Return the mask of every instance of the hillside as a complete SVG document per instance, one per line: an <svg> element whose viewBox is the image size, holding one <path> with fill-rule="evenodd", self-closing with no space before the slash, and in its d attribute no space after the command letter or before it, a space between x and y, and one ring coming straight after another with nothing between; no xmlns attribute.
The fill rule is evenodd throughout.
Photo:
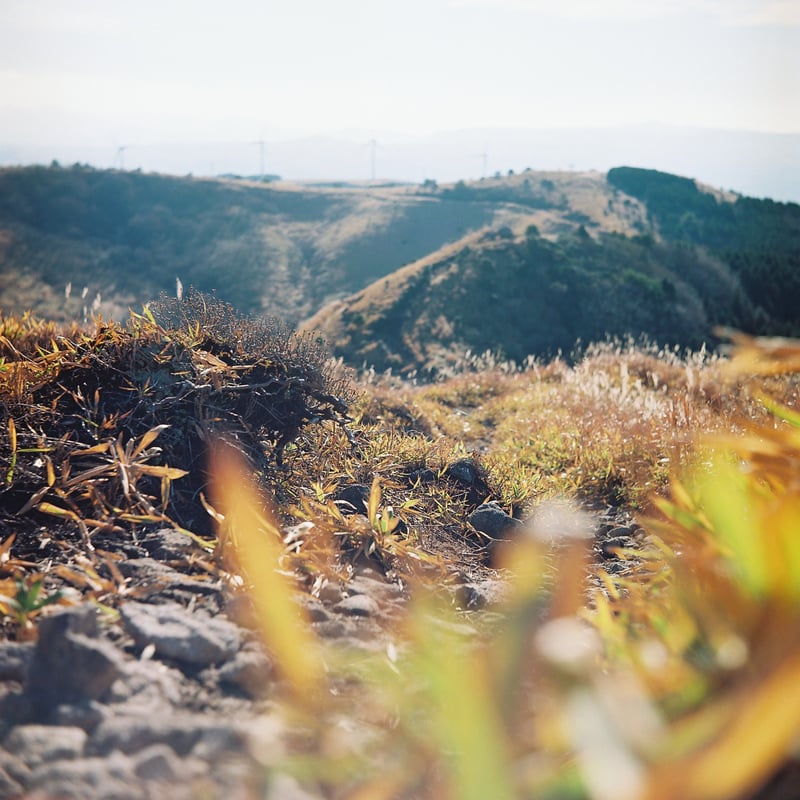
<svg viewBox="0 0 800 800"><path fill-rule="evenodd" d="M97 312L118 319L162 292L173 295L177 282L212 293L247 313L267 314L323 331L337 353L352 363L368 362L382 369L439 369L469 351L491 350L518 360L531 353L545 357L608 336L644 335L665 344L695 347L712 340L714 326L725 325L756 333L800 334L800 206L746 198L701 186L691 179L623 166L608 172L525 172L439 186L365 183L268 184L236 179L199 179L54 165L0 170L0 308L11 314L29 309L53 319L78 320Z"/></svg>
<svg viewBox="0 0 800 800"><path fill-rule="evenodd" d="M0 170L0 307L10 312L29 308L53 319L76 319L99 293L102 313L120 319L127 318L127 307L139 305L164 291L174 293L176 276L186 285L212 292L246 312L276 314L295 324L333 298L344 296L483 226L522 225L531 209L493 198L469 203L417 187L263 184L234 180L207 180L115 171L100 171L78 165L70 168L37 167ZM63 290L71 282L73 295L66 301Z"/></svg>
<svg viewBox="0 0 800 800"><path fill-rule="evenodd" d="M553 210L538 212L551 224L540 227L535 224L521 234L509 230L467 237L461 242L405 268L341 302L331 304L307 323L325 334L337 354L354 363L368 362L379 368L436 370L458 359L467 350L480 353L489 348L517 361L529 354L545 356L571 351L578 339L585 343L611 336L646 336L664 344L694 347L714 340L713 329L721 324L756 333L797 334L800 329L796 312L800 298L800 206L738 197L699 187L694 181L648 170L622 168L594 177L598 190L583 197L582 207L573 199L568 212ZM606 216L626 210L632 231L620 232L598 222L598 206ZM471 200L502 188L495 186L458 186L449 192ZM559 228L555 218L583 225Z"/></svg>

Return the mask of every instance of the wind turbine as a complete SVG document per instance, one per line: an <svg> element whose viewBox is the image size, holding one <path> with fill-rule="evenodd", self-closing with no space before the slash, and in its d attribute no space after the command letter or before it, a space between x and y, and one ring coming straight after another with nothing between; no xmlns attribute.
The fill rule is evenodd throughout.
<svg viewBox="0 0 800 800"><path fill-rule="evenodd" d="M376 153L380 145L376 139L373 138L363 146L365 147L369 147L371 151L370 155L371 163L371 180L375 182L376 176Z"/></svg>
<svg viewBox="0 0 800 800"><path fill-rule="evenodd" d="M482 178L485 178L487 174L488 161L489 157L488 150L488 142L485 142L484 145L483 152L474 156L482 159Z"/></svg>
<svg viewBox="0 0 800 800"><path fill-rule="evenodd" d="M264 181L265 173L265 142L263 139L264 138L251 142L252 145L259 145L260 165L259 179L262 183Z"/></svg>
<svg viewBox="0 0 800 800"><path fill-rule="evenodd" d="M124 172L125 167L124 164L124 152L130 147L126 145L122 145L116 147L115 163L115 167L117 167Z"/></svg>

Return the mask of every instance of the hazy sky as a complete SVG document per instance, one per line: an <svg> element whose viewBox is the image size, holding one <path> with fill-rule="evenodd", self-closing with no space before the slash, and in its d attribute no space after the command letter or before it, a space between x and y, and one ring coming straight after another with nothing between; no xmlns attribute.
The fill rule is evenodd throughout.
<svg viewBox="0 0 800 800"><path fill-rule="evenodd" d="M0 0L0 141L81 143L197 141L359 131L410 134L465 128L597 126L652 122L779 132L800 132L800 0L224 0Z"/></svg>

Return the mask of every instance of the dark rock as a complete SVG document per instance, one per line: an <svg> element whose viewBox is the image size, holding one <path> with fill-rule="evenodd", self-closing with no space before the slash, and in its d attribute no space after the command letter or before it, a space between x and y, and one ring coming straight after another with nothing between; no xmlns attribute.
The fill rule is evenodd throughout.
<svg viewBox="0 0 800 800"><path fill-rule="evenodd" d="M87 738L86 731L76 727L41 725L18 725L2 740L5 750L23 760L30 769L34 770L42 764L61 759L75 759L82 755Z"/></svg>
<svg viewBox="0 0 800 800"><path fill-rule="evenodd" d="M92 606L85 605L43 618L39 624L39 636L29 668L26 693L38 713L49 712L53 707L63 703L79 703L100 698L120 675L124 667L124 657L112 644L100 638L96 611Z"/></svg>
<svg viewBox="0 0 800 800"><path fill-rule="evenodd" d="M343 487L339 487L332 497L344 514L363 513L367 511L371 488L364 484L352 484Z"/></svg>
<svg viewBox="0 0 800 800"><path fill-rule="evenodd" d="M467 517L467 521L478 531L495 540L504 539L523 528L523 524L509 515L495 502L489 502L481 505Z"/></svg>
<svg viewBox="0 0 800 800"><path fill-rule="evenodd" d="M604 559L614 559L619 558L617 549L628 548L635 546L635 542L631 537L625 536L618 537L608 538L601 542L600 547L601 554Z"/></svg>
<svg viewBox="0 0 800 800"><path fill-rule="evenodd" d="M465 458L448 465L444 472L445 476L462 484L467 487L472 487L482 479L479 473L477 466L472 458Z"/></svg>
<svg viewBox="0 0 800 800"><path fill-rule="evenodd" d="M408 476L409 485L413 485L419 483L423 485L436 482L438 475L436 471L427 468L412 471Z"/></svg>
<svg viewBox="0 0 800 800"><path fill-rule="evenodd" d="M23 682L33 653L34 643L0 642L0 682L9 680Z"/></svg>
<svg viewBox="0 0 800 800"><path fill-rule="evenodd" d="M631 537L635 532L633 527L628 525L622 525L611 528L606 535L610 538L614 538Z"/></svg>
<svg viewBox="0 0 800 800"><path fill-rule="evenodd" d="M140 648L152 643L157 655L197 666L205 666L228 659L239 649L241 642L240 629L232 623L218 617L211 617L202 612L190 612L174 602L157 605L129 601L119 608L124 627Z"/></svg>
<svg viewBox="0 0 800 800"><path fill-rule="evenodd" d="M444 472L444 476L466 493L466 500L471 506L476 506L484 502L490 496L491 491L486 480L485 470L478 465L473 458L465 458L448 465Z"/></svg>
<svg viewBox="0 0 800 800"><path fill-rule="evenodd" d="M346 598L335 605L334 610L340 613L350 616L369 617L378 615L380 611L378 604L372 597L362 594L357 594Z"/></svg>

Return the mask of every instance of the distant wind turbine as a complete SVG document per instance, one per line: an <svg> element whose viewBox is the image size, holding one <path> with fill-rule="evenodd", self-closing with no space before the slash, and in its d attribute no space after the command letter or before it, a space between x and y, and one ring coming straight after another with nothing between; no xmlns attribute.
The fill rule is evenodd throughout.
<svg viewBox="0 0 800 800"><path fill-rule="evenodd" d="M371 151L370 155L371 163L371 180L375 182L376 176L376 153L380 146L379 142L374 138L373 138L363 146L365 147L369 147Z"/></svg>
<svg viewBox="0 0 800 800"><path fill-rule="evenodd" d="M483 152L474 156L482 159L482 177L486 177L487 173L488 161L489 157L488 150L488 141L484 146Z"/></svg>
<svg viewBox="0 0 800 800"><path fill-rule="evenodd" d="M259 146L260 164L259 177L260 181L264 182L265 172L265 141L262 139L251 142L251 144Z"/></svg>
<svg viewBox="0 0 800 800"><path fill-rule="evenodd" d="M126 145L116 147L115 164L119 169L124 171L125 168L124 163L124 153L130 147Z"/></svg>

